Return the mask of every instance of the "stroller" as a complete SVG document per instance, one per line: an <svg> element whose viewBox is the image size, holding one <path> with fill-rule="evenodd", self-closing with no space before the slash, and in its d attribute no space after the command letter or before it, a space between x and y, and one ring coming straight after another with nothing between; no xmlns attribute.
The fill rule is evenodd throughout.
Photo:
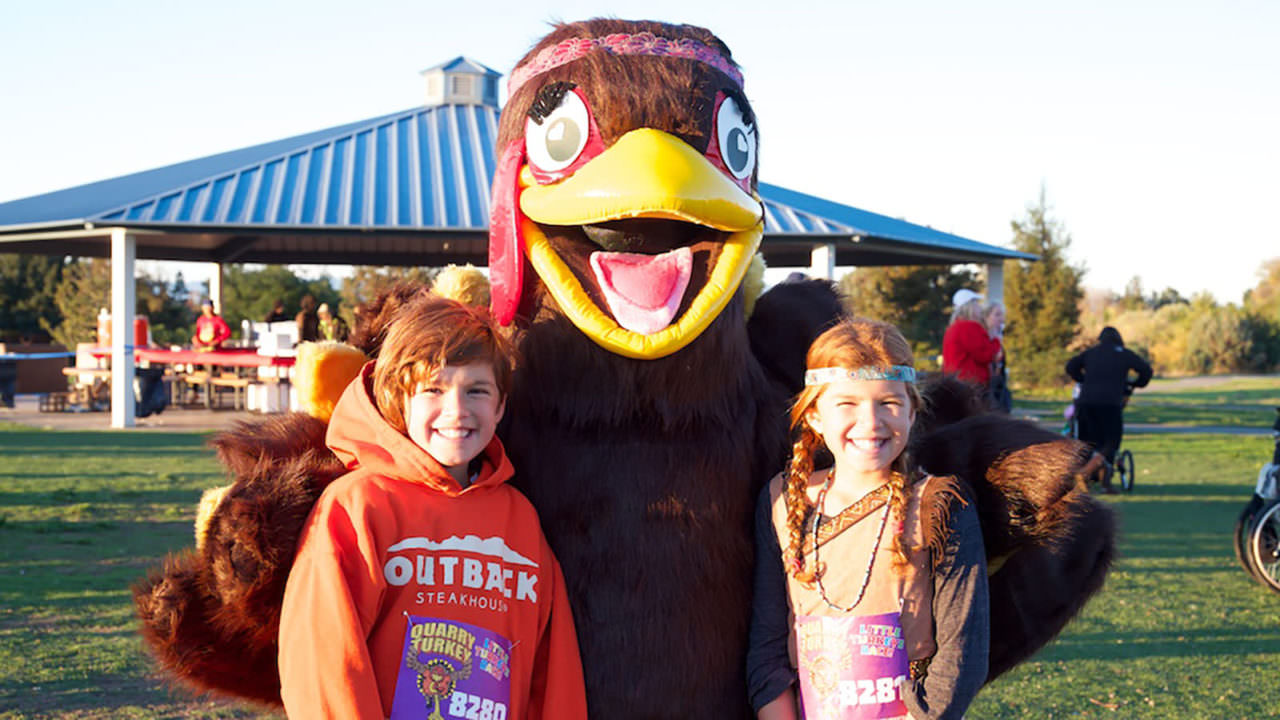
<svg viewBox="0 0 1280 720"><path fill-rule="evenodd" d="M1280 408L1276 408L1277 418L1272 427L1275 444L1271 461L1260 470L1253 495L1237 519L1234 536L1236 558L1252 578L1275 592L1280 592Z"/></svg>
<svg viewBox="0 0 1280 720"><path fill-rule="evenodd" d="M1090 483L1097 482L1109 493L1116 492L1111 482L1113 478L1117 479L1120 489L1126 493L1134 491L1135 466L1132 452L1126 449L1117 451L1115 465L1108 464L1105 458L1095 451L1082 470L1082 474ZM1073 387L1072 402L1062 411L1065 422L1060 434L1079 439L1079 424L1076 412L1076 402L1081 390L1079 383ZM1124 400L1125 407L1135 388L1131 385L1126 385Z"/></svg>

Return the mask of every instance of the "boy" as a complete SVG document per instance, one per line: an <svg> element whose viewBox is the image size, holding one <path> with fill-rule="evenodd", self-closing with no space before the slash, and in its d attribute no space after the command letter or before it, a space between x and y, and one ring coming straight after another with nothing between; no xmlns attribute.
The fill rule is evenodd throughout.
<svg viewBox="0 0 1280 720"><path fill-rule="evenodd" d="M350 470L326 489L309 516L285 590L280 629L280 670L283 701L291 718L464 718L490 720L587 717L582 671L563 578L529 502L506 483L514 472L494 431L504 409L511 378L512 348L484 311L425 293L402 307L389 327L379 355L345 391L334 410L325 441Z"/></svg>

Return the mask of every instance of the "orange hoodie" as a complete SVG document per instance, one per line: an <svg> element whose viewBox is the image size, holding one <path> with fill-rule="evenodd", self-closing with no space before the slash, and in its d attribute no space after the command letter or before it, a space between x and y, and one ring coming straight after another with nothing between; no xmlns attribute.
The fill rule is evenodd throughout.
<svg viewBox="0 0 1280 720"><path fill-rule="evenodd" d="M327 444L351 470L324 490L305 525L286 588L281 615L279 664L284 705L291 718L425 718L487 720L587 717L580 657L562 574L541 531L535 511L525 497L505 483L514 472L497 437L485 448L480 475L464 490L427 452L385 422L371 400L371 362L338 400L328 431Z"/></svg>

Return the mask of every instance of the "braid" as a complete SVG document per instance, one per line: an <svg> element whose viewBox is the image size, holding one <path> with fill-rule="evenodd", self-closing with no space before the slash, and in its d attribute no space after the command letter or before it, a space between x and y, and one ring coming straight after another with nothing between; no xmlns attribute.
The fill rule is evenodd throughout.
<svg viewBox="0 0 1280 720"><path fill-rule="evenodd" d="M808 481L813 469L815 451L821 442L807 425L799 427L799 436L793 446L792 455L786 470L785 494L787 510L787 524L789 531L789 541L786 553L788 572L801 582L810 583L815 579L815 568L806 568L803 553L803 527L805 518L813 509L807 495Z"/></svg>
<svg viewBox="0 0 1280 720"><path fill-rule="evenodd" d="M907 530L905 522L908 495L907 490L911 482L906 474L895 471L890 481L890 495L889 500L891 511L897 521L897 529L893 536L894 568L900 571L906 568L909 559L907 537Z"/></svg>

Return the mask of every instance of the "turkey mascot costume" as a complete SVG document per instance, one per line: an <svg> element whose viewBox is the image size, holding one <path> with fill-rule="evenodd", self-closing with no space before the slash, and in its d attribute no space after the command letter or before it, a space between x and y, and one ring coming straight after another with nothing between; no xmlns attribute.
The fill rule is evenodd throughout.
<svg viewBox="0 0 1280 720"><path fill-rule="evenodd" d="M786 463L788 398L801 387L807 346L842 310L830 282L785 283L758 297L763 207L756 190L759 135L740 71L723 41L694 26L602 19L556 26L513 70L499 131L490 230L491 311L518 334L521 357L500 436L516 468L516 484L533 503L564 572L580 643L592 718L749 718L744 665L753 571L752 515L758 491ZM349 347L316 346L299 372L310 411L243 424L213 441L234 482L203 503L197 548L174 556L134 588L143 636L169 674L199 688L278 705L277 638L280 602L301 525L327 483L346 470L324 445L326 412L361 361L376 355L382 329L410 288L401 288L368 307ZM1014 419L979 414L977 399L956 382L937 377L922 386L929 404L912 431L914 460L930 473L958 476L977 505L989 560L992 633L989 680L1029 656L1055 635L1101 585L1113 551L1114 519L1078 482L1083 446ZM926 521L945 531L945 502Z"/></svg>

